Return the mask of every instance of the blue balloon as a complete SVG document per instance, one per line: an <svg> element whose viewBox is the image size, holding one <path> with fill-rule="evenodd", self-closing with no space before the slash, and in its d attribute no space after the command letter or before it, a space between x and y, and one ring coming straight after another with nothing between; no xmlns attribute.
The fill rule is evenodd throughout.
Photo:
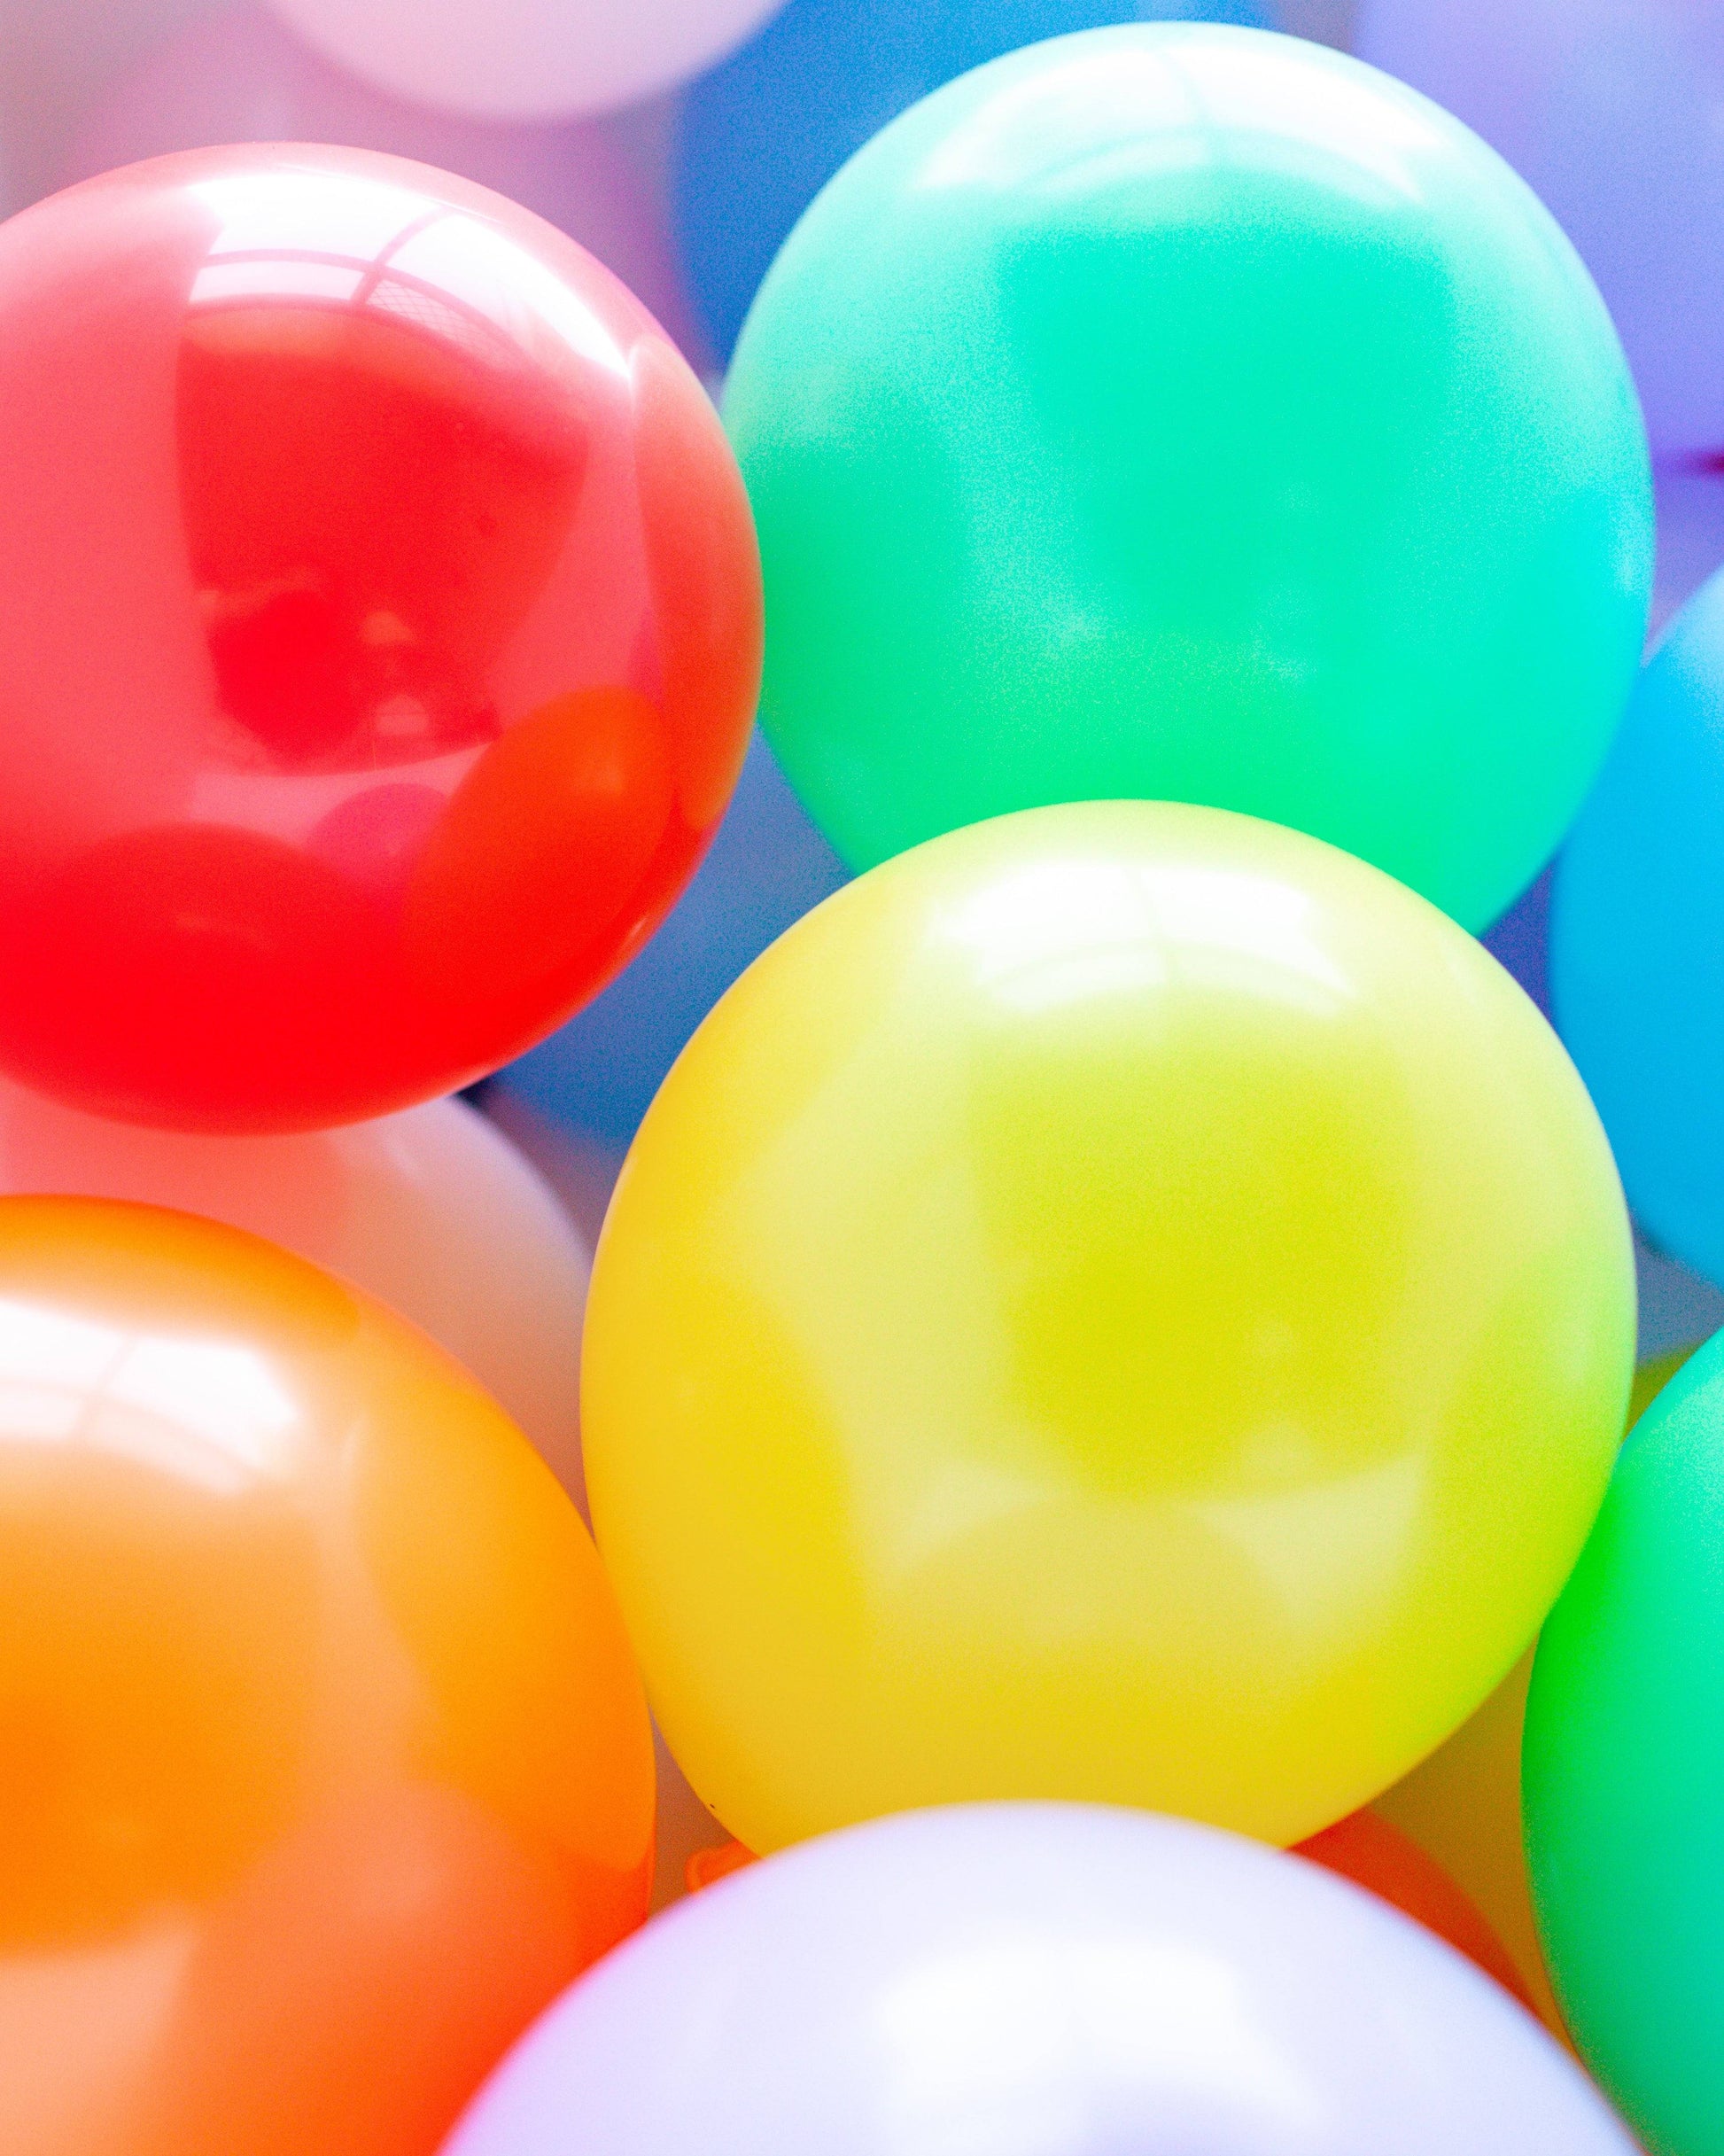
<svg viewBox="0 0 1724 2156"><path fill-rule="evenodd" d="M756 291L789 231L820 188L858 148L909 106L959 74L1020 47L1067 33L1137 20L1211 20L1262 28L1277 27L1271 0L792 0L759 35L688 90L680 106L673 178L675 213L695 299L716 350L727 360Z"/></svg>
<svg viewBox="0 0 1724 2156"><path fill-rule="evenodd" d="M849 880L849 873L806 816L758 735L750 746L731 807L702 867L657 935L612 985L564 1026L493 1081L547 1117L619 1153L624 1150L676 1056L714 1003L757 956L806 912Z"/></svg>
<svg viewBox="0 0 1724 2156"><path fill-rule="evenodd" d="M1650 1240L1718 1284L1724 1285L1724 571L1690 601L1643 672L1617 742L1557 864L1551 908L1550 978L1555 1020L1601 1112L1632 1207Z"/></svg>

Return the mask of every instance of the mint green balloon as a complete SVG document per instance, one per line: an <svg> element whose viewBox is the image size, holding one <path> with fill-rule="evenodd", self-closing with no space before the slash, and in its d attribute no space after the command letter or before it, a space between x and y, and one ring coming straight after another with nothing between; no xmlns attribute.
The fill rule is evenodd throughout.
<svg viewBox="0 0 1724 2156"><path fill-rule="evenodd" d="M1365 856L1478 929L1510 903L1553 850L1596 772L1632 683L1644 632L1653 548L1645 431L1619 342L1588 272L1536 198L1463 125L1375 70L1313 44L1239 28L1155 24L1091 31L1027 49L962 76L904 115L850 160L804 215L761 291L737 346L725 409L760 526L768 603L764 726L811 814L858 869L953 826L1053 800L1148 796L1223 806L1301 828Z"/></svg>

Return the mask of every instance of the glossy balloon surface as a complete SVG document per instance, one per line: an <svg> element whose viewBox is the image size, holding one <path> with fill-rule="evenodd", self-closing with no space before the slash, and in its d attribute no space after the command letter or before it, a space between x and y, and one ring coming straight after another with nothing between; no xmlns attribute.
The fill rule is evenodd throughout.
<svg viewBox="0 0 1724 2156"><path fill-rule="evenodd" d="M800 214L841 165L897 114L960 74L1014 50L1062 34L1130 20L1202 19L1270 27L1276 10L1251 0L790 0L745 47L687 89L678 116L675 193L678 222L703 315L718 349L728 356L759 284Z"/></svg>
<svg viewBox="0 0 1724 2156"><path fill-rule="evenodd" d="M1370 1897L1277 1852L1167 1819L1084 1807L993 1806L913 1813L827 1838L757 1865L690 1900L630 1942L554 2008L507 2061L449 2145L454 2156L759 2156L767 2150L843 2156L1631 2156L1631 2144L1576 2069L1532 2020L1459 1957Z"/></svg>
<svg viewBox="0 0 1724 2156"><path fill-rule="evenodd" d="M827 188L784 247L739 343L724 406L758 521L771 619L762 720L788 775L842 855L858 868L955 825L1046 801L1138 797L1210 802L1312 831L1386 868L1477 930L1532 881L1577 810L1619 720L1641 653L1651 570L1651 502L1644 437L1620 347L1586 273L1536 199L1455 121L1386 78L1317 46L1233 27L1154 25L1087 33L1006 58L948 85L873 141Z"/></svg>
<svg viewBox="0 0 1724 2156"><path fill-rule="evenodd" d="M711 364L694 320L669 230L660 112L555 125L496 124L408 103L374 90L314 51L260 4L240 4L204 16L149 54L143 66L89 109L62 165L60 184L71 183L138 160L179 151L249 142L345 143L415 160L474 181L548 220L593 253L634 293L699 367Z"/></svg>
<svg viewBox="0 0 1724 2156"><path fill-rule="evenodd" d="M622 106L693 75L741 41L773 12L781 0L490 0L480 8L465 0L269 0L278 14L322 52L359 76L415 103L502 119L544 117Z"/></svg>
<svg viewBox="0 0 1724 2156"><path fill-rule="evenodd" d="M1720 835L1724 829L1724 572L1719 573L1688 604L1643 673L1616 746L1559 862L1553 895L1550 967L1554 1016L1602 1113L1636 1216L1655 1244L1724 1286L1724 885L1716 873Z"/></svg>
<svg viewBox="0 0 1724 2156"><path fill-rule="evenodd" d="M1556 214L1596 276L1628 350L1657 448L1668 453L1724 450L1724 377L1717 359L1724 334L1724 301L1715 268L1724 240L1724 137L1717 121L1724 97L1724 15L1712 0L1361 0L1353 50L1424 91L1474 128L1510 161Z"/></svg>
<svg viewBox="0 0 1724 2156"><path fill-rule="evenodd" d="M1333 1822L1403 1773L1476 1706L1526 1644L1580 1550L1615 1459L1632 1369L1635 1295L1626 1217L1602 1132L1557 1039L1496 963L1442 915L1374 870L1300 835L1208 809L1122 802L1035 811L936 840L848 886L779 941L715 1009L667 1080L625 1164L596 1257L584 1350L583 1428L594 1524L671 1749L728 1831L759 1851L885 1810L967 1798L1088 1797L1183 1813L1290 1842Z"/></svg>
<svg viewBox="0 0 1724 2156"><path fill-rule="evenodd" d="M0 2007L8 2156L428 2156L472 2087L540 2005L645 1915L654 1805L648 1718L612 1599L579 1516L517 1430L454 1364L384 1309L266 1242L189 1216L75 1199L0 1201Z"/></svg>
<svg viewBox="0 0 1724 2156"><path fill-rule="evenodd" d="M668 908L722 813L744 749L757 675L759 588L746 502L711 406L669 341L618 284L552 229L471 184L372 152L255 146L165 158L68 191L0 227L0 1063L40 1088L105 1115L183 1127L262 1132L349 1122L443 1091L521 1052L604 983Z"/></svg>
<svg viewBox="0 0 1724 2156"><path fill-rule="evenodd" d="M439 1102L335 1132L242 1139L153 1131L92 1117L0 1081L0 1195L73 1194L151 1204L203 1215L262 1236L348 1280L419 1326L464 1364L523 1428L571 1492L581 1498L579 1418L579 1343L589 1265L588 1250L542 1179L487 1119L459 1101Z"/></svg>
<svg viewBox="0 0 1724 2156"><path fill-rule="evenodd" d="M1656 2156L1719 2156L1724 2150L1724 1340L1715 1340L1693 1358L1646 1412L1627 1445L1596 1526L1541 1640L1527 1708L1524 1762L1527 1846L1541 1926L1558 1997L1581 2054Z"/></svg>
<svg viewBox="0 0 1724 2156"><path fill-rule="evenodd" d="M1412 1919L1474 1962L1530 2011L1534 2004L1517 1966L1477 1907L1418 1844L1370 1809L1351 1815L1296 1846L1293 1853L1363 1887Z"/></svg>

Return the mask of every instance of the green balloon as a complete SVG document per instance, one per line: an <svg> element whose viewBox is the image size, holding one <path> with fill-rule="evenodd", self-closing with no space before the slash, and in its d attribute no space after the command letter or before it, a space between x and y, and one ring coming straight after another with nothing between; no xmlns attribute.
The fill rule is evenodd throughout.
<svg viewBox="0 0 1724 2156"><path fill-rule="evenodd" d="M1662 2156L1724 2156L1724 1335L1718 1335L1673 1379L1631 1433L1587 1548L1543 1631L1533 1677L1522 1750L1526 1830L1535 1905L1555 1989L1580 2053L1650 2149Z"/></svg>
<svg viewBox="0 0 1724 2156"><path fill-rule="evenodd" d="M768 599L764 726L809 812L857 869L952 827L1029 806L1089 798L1160 797L1240 809L1322 836L1391 871L1474 929L1497 915L1552 852L1596 774L1632 683L1644 633L1653 548L1644 428L1618 339L1580 260L1526 186L1464 126L1388 77L1316 45L1240 28L1135 24L1047 42L977 69L915 106L855 156L805 214L760 292L734 356L725 412L758 518Z"/></svg>

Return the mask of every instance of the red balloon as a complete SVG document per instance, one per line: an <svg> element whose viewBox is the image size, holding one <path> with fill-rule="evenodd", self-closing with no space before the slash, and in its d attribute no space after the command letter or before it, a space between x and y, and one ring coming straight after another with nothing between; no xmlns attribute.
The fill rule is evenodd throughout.
<svg viewBox="0 0 1724 2156"><path fill-rule="evenodd" d="M631 295L576 244L500 196L428 167L358 150L256 145L160 158L68 190L0 229L0 1063L39 1089L100 1113L177 1127L260 1132L356 1121L453 1088L516 1055L605 985L667 912L726 807L759 685L760 572L747 500L715 413L673 345Z"/></svg>

